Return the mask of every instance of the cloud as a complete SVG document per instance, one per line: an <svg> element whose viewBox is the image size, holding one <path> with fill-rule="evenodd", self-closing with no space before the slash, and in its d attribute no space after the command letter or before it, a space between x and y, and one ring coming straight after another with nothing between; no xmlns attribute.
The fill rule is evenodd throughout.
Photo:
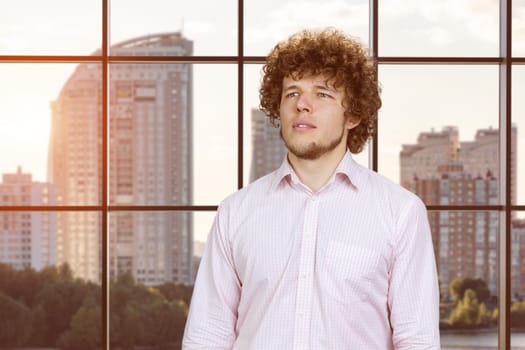
<svg viewBox="0 0 525 350"><path fill-rule="evenodd" d="M513 9L513 49L518 55L525 56L525 3L520 6L515 6Z"/></svg>
<svg viewBox="0 0 525 350"><path fill-rule="evenodd" d="M214 25L212 23L203 21L202 21L191 20L184 23L184 32L191 36L198 35L214 33L216 29Z"/></svg>
<svg viewBox="0 0 525 350"><path fill-rule="evenodd" d="M499 0L466 0L462 1L450 0L404 0L401 5L398 0L384 0L380 5L380 24L385 22L385 27L409 26L414 36L418 35L417 31L429 31L432 43L441 46L457 43L472 43L473 47L480 44L492 46L498 43L499 19ZM410 38L405 38L406 42L411 42Z"/></svg>
<svg viewBox="0 0 525 350"><path fill-rule="evenodd" d="M266 46L264 49L264 53L277 42L285 39L291 34L306 28L315 29L330 27L337 28L343 30L349 34L360 37L361 41L366 43L368 38L364 36L368 33L368 4L351 4L346 1L340 0L335 0L323 3L322 5L316 1L296 1L287 2L269 12L267 16L260 18L260 22L247 21L245 33L245 38L248 45L255 46L259 48Z"/></svg>
<svg viewBox="0 0 525 350"><path fill-rule="evenodd" d="M430 29L430 37L433 44L440 46L444 46L448 45L453 41L452 37L452 33L448 30L442 27L436 26L435 26Z"/></svg>

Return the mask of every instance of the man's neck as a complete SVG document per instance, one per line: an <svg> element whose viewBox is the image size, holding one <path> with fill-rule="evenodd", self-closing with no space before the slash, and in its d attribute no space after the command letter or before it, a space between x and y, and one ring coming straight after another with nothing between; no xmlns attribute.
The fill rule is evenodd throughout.
<svg viewBox="0 0 525 350"><path fill-rule="evenodd" d="M314 193L320 190L329 180L346 153L346 148L338 148L314 160L310 160L298 158L290 152L288 154L288 160L297 175L303 184L307 186Z"/></svg>

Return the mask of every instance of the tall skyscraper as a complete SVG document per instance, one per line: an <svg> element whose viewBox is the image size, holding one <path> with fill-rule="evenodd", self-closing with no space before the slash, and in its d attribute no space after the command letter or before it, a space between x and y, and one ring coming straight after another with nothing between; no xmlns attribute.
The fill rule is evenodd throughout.
<svg viewBox="0 0 525 350"><path fill-rule="evenodd" d="M446 127L440 132L421 133L418 138L418 143L413 145L403 145L400 156L401 164L401 184L420 196L427 205L497 205L499 193L499 131L494 129L477 130L474 141L460 142L457 127ZM448 283L455 278L483 278L493 294L497 294L497 275L498 213L483 211L441 211L428 214L431 228L439 273L443 282L443 290L447 293ZM516 178L516 138L514 137L511 151L514 165L511 176L514 185ZM516 199L517 188L513 186L512 195ZM515 126L511 132L516 136L517 130Z"/></svg>
<svg viewBox="0 0 525 350"><path fill-rule="evenodd" d="M433 130L429 132L423 132L419 134L416 144L403 144L400 156L400 184L407 188L415 175L419 178L431 178L436 176L437 165L444 164L448 162L457 160L457 151L459 147L459 133L457 128L452 126L446 126L440 133Z"/></svg>
<svg viewBox="0 0 525 350"><path fill-rule="evenodd" d="M511 241L512 250L511 263L511 289L513 297L523 299L525 296L525 219L519 219L515 218L512 222Z"/></svg>
<svg viewBox="0 0 525 350"><path fill-rule="evenodd" d="M252 109L251 114L252 138L252 159L250 173L250 182L275 170L280 166L287 152L286 148L280 137L279 129L272 126L263 112L257 109Z"/></svg>
<svg viewBox="0 0 525 350"><path fill-rule="evenodd" d="M4 212L0 214L0 262L8 264L18 269L31 268L38 270L46 266L55 265L57 261L56 250L56 213L39 211L31 212L16 212ZM55 195L53 186L48 183L33 182L31 174L22 172L20 166L14 174L3 174L0 186L0 206L6 206L15 205L19 206L40 205L55 205Z"/></svg>
<svg viewBox="0 0 525 350"><path fill-rule="evenodd" d="M110 65L109 77L109 205L191 205L192 199L192 69L190 64L181 63L175 64L162 63L134 64L120 63ZM101 68L98 64L81 64L67 82L53 106L53 118L49 157L49 179L56 185L59 204L74 205L100 205L102 164L101 143L102 133ZM192 215L187 212L126 212L112 211L109 217L110 251L110 272L113 277L123 273L130 273L140 282L150 285L171 281L179 283L192 283ZM59 218L59 259L70 264L76 276L96 281L100 279L101 264L100 253L101 232L99 215L91 212L73 212ZM112 55L129 56L191 56L194 45L179 33L165 33L132 39L113 46L110 50Z"/></svg>
<svg viewBox="0 0 525 350"><path fill-rule="evenodd" d="M403 186L408 188L414 177L426 179L438 176L437 167L452 161L458 160L463 166L465 172L473 176L485 176L489 170L494 176L499 177L499 130L491 128L477 130L474 140L460 142L458 128L453 126L448 126L443 128L441 132L432 131L420 133L416 144L403 144L400 156L400 182ZM512 166L511 171L512 197L513 203L516 203L517 193L516 181L517 177L517 169L516 165L517 159L517 127L513 126L511 130L511 137L512 143L511 150Z"/></svg>
<svg viewBox="0 0 525 350"><path fill-rule="evenodd" d="M493 294L497 294L497 276L496 272L497 256L498 212L476 211L442 211L428 213L439 274L442 280L442 289L447 295L449 283L455 278L482 278L487 284ZM489 172L485 177L478 176L474 177L464 171L462 164L456 161L438 167L436 176L426 179L413 178L410 189L417 194L428 205L497 205L498 195L497 179Z"/></svg>

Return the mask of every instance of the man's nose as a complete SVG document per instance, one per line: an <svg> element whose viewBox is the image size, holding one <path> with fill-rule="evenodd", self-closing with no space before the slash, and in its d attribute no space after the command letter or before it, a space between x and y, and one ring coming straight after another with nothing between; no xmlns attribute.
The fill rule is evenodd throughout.
<svg viewBox="0 0 525 350"><path fill-rule="evenodd" d="M310 97L305 93L302 94L301 93L297 101L297 108L298 112L306 111L307 112L311 112L312 110L312 106Z"/></svg>

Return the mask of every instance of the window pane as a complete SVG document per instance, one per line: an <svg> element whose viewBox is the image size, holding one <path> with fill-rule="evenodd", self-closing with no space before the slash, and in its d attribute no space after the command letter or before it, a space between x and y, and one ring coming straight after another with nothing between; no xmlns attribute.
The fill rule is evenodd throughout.
<svg viewBox="0 0 525 350"><path fill-rule="evenodd" d="M517 330L525 328L525 243L525 211L513 212L512 216L511 235L511 297L511 328ZM520 331L511 333L511 341L512 349L520 349L525 347L525 335Z"/></svg>
<svg viewBox="0 0 525 350"><path fill-rule="evenodd" d="M517 192L517 201L513 196L513 204L525 205L525 163L524 159L525 149L525 101L522 96L525 96L525 66L521 65L513 66L512 75L512 118L513 124L512 143L517 145L517 155L514 155L513 160L512 171L517 173L517 179L521 179L514 182L515 186L512 189L512 193Z"/></svg>
<svg viewBox="0 0 525 350"><path fill-rule="evenodd" d="M0 12L0 23L2 23L0 33L0 55L87 55L92 53L101 46L102 20L101 1L82 1L54 0L43 1L37 0L22 0L2 4L4 8Z"/></svg>
<svg viewBox="0 0 525 350"><path fill-rule="evenodd" d="M236 189L237 124L236 109L237 94L236 87L236 65L146 64L116 64L111 66L110 111L110 203L122 205L141 204L168 205L214 205Z"/></svg>
<svg viewBox="0 0 525 350"><path fill-rule="evenodd" d="M193 212L112 212L109 219L110 235L110 273L111 277L110 294L110 335L111 343L114 348L134 348L135 345L165 348L170 344L180 344L192 289L189 285L194 281L194 262L192 251Z"/></svg>
<svg viewBox="0 0 525 350"><path fill-rule="evenodd" d="M379 117L379 172L420 195L427 204L469 204L492 205L498 204L498 190L497 177L499 173L498 90L498 68L494 66L409 66L383 65L379 68L379 79L383 88L383 105Z"/></svg>
<svg viewBox="0 0 525 350"><path fill-rule="evenodd" d="M203 255L206 243L216 215L216 211L196 211L192 213L194 218L193 233L194 245L193 249L193 253L194 259L198 259L194 265L194 273L197 273L198 263L202 255Z"/></svg>
<svg viewBox="0 0 525 350"><path fill-rule="evenodd" d="M471 211L438 211L429 213L429 219L434 245L436 260L440 282L440 321L442 349L477 349L481 347L489 349L497 349L498 281L497 259L499 227L499 212ZM484 329L484 332L477 332L476 329Z"/></svg>
<svg viewBox="0 0 525 350"><path fill-rule="evenodd" d="M238 115L237 104L238 99L237 74L237 65L194 65L194 78L195 86L194 90L193 107L195 117L193 126L194 144L194 204L216 205L228 195L237 189L237 132Z"/></svg>
<svg viewBox="0 0 525 350"><path fill-rule="evenodd" d="M379 56L499 56L499 1L460 0L454 1L412 0L384 0L379 2L379 34Z"/></svg>
<svg viewBox="0 0 525 350"><path fill-rule="evenodd" d="M0 75L4 78L0 82L0 166L2 174L12 174L2 182L10 181L24 191L18 199L3 198L4 205L95 205L100 203L100 157L101 151L99 146L100 118L100 66L92 64L83 64L78 66L70 64L0 64Z"/></svg>
<svg viewBox="0 0 525 350"><path fill-rule="evenodd" d="M166 282L193 283L192 251L193 217L192 212L118 212L110 213L110 272L113 279L124 274L130 274L139 282L148 285L156 285Z"/></svg>
<svg viewBox="0 0 525 350"><path fill-rule="evenodd" d="M140 0L111 0L111 41L112 45L116 44L134 37L142 37L153 34L179 32L194 44L193 52L188 52L183 55L218 55L225 56L237 54L237 0L210 0L197 2L177 0L151 0L147 2ZM111 55L123 55L125 52L111 51ZM142 44L146 43L145 39Z"/></svg>
<svg viewBox="0 0 525 350"><path fill-rule="evenodd" d="M330 27L341 29L350 35L357 37L364 44L368 44L368 37L369 1L363 0L347 0L343 1L335 0L324 1L276 0L261 1L253 0L246 0L244 5L245 15L244 46L246 56L266 56L275 45L297 31L307 29Z"/></svg>
<svg viewBox="0 0 525 350"><path fill-rule="evenodd" d="M75 348L74 344L89 343L99 348L101 343L101 290L99 280L101 263L100 256L100 239L96 225L100 225L98 214L83 212L1 212L0 217L0 300L2 307L0 348L22 347L27 348Z"/></svg>
<svg viewBox="0 0 525 350"><path fill-rule="evenodd" d="M518 56L525 57L525 0L513 0L512 3L513 8L512 9L512 45L513 56Z"/></svg>
<svg viewBox="0 0 525 350"><path fill-rule="evenodd" d="M272 126L268 117L263 112L259 110L259 90L262 77L262 65L258 64L247 64L244 68L245 87L244 94L244 176L243 184L246 185L258 178L271 172L279 167L286 156L287 150L279 134L279 129ZM364 166L368 166L368 145L364 149L360 154L352 155L355 160Z"/></svg>
<svg viewBox="0 0 525 350"><path fill-rule="evenodd" d="M247 185L257 179L279 168L286 154L286 148L279 134L279 129L272 126L269 119L263 112L259 110L259 93L260 83L262 76L262 65L258 64L249 64L244 66L245 87L244 100L244 185Z"/></svg>

